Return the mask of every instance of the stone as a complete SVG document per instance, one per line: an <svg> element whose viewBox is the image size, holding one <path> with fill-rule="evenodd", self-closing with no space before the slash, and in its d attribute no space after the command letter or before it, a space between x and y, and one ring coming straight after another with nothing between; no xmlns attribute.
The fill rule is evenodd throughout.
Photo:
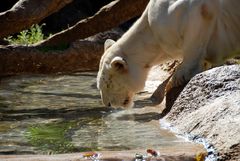
<svg viewBox="0 0 240 161"><path fill-rule="evenodd" d="M193 136L197 136L205 138L208 142L214 146L219 153L219 160L240 160L240 96L240 65L231 65L225 66L217 67L199 74L192 78L185 88L183 90L175 102L170 113L166 116L165 120L169 122L173 127L177 129L179 133L187 133Z"/></svg>

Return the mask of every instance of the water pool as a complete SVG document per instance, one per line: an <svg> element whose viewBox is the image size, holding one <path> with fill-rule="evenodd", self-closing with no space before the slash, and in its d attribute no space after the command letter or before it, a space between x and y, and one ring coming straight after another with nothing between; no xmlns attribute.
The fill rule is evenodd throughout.
<svg viewBox="0 0 240 161"><path fill-rule="evenodd" d="M0 154L36 154L65 153L89 151L127 150L165 147L170 148L186 146L192 146L192 143L188 142L182 138L177 137L169 131L161 128L158 119L159 107L139 107L126 110L114 109L104 107L101 102L99 93L96 87L96 73L87 72L68 75L55 75L51 76L37 75L30 75L1 78L0 89Z"/></svg>

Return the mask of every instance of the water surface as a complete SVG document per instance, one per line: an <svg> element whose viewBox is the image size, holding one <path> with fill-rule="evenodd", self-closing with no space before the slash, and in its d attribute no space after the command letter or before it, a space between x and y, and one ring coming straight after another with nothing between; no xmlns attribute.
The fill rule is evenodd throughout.
<svg viewBox="0 0 240 161"><path fill-rule="evenodd" d="M66 153L99 150L121 150L140 149L166 147L183 146L183 144L191 144L182 139L177 137L172 133L165 129L161 129L159 124L157 108L146 109L142 108L135 108L127 110L123 110L107 108L102 105L95 81L96 77L96 73L76 73L78 74L55 76L41 76L37 75L23 76L16 76L1 79L0 86L0 154L38 154L61 153Z"/></svg>

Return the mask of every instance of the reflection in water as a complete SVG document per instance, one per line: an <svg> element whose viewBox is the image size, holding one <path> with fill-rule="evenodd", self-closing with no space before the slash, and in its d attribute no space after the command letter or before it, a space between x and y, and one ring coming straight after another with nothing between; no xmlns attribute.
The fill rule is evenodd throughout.
<svg viewBox="0 0 240 161"><path fill-rule="evenodd" d="M60 153L62 153L75 150L74 149L74 145L71 142L71 137L66 135L69 130L70 130L72 126L71 127L70 123L63 123L59 124L52 124L40 125L32 127L29 127L26 132L25 135L29 141L31 145L38 147L38 149L44 151L46 150L55 152Z"/></svg>
<svg viewBox="0 0 240 161"><path fill-rule="evenodd" d="M121 150L157 147L164 146L182 145L183 140L177 138L171 133L165 130L160 129L158 121L158 113L154 112L149 112L142 114L136 114L137 108L126 110L115 110L108 108L102 106L99 94L96 88L95 77L96 73L83 73L63 76L20 76L1 79L0 90L0 154L25 154L48 153L55 153L78 152L94 150Z"/></svg>

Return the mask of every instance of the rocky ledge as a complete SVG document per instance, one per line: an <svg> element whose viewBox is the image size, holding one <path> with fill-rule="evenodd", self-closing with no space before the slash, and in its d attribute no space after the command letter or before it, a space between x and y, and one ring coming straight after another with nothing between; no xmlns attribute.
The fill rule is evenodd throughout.
<svg viewBox="0 0 240 161"><path fill-rule="evenodd" d="M206 139L208 143L212 144L217 151L219 160L224 160L233 161L240 160L240 65L232 65L228 66L217 67L199 74L193 77L178 97L173 106L170 113L165 118L173 127L183 134L189 134L195 138L201 137Z"/></svg>

